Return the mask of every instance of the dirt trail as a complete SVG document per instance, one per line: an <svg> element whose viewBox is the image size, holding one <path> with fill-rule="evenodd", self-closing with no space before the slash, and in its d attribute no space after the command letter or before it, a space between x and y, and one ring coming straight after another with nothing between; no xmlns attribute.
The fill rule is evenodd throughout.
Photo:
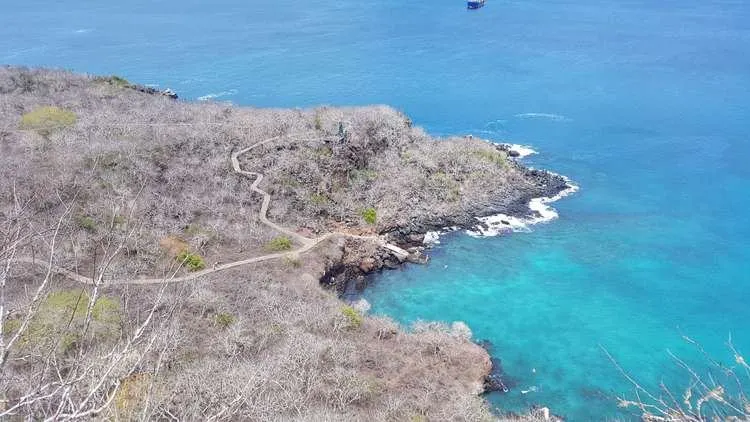
<svg viewBox="0 0 750 422"><path fill-rule="evenodd" d="M247 177L255 178L251 186L252 191L262 196L262 204L258 216L261 222L271 228L288 236L302 246L298 249L259 256L237 261L216 265L211 268L193 272L183 276L175 277L154 277L104 280L104 284L127 284L138 285L185 282L194 280L207 275L245 265L287 257L292 257L307 252L325 240L338 235L353 238L375 241L382 245L386 243L378 236L362 236L339 232L328 233L316 238L308 238L268 220L267 213L271 198L269 194L258 187L264 176L260 173L247 171L242 169L239 162L239 157L257 147L283 138L283 136L278 136L261 141L241 150L235 152L230 156L234 172ZM92 278L84 276L50 263L46 260L40 260L27 257L17 257L14 261L31 264L64 276L72 280L85 284L94 284L95 282Z"/></svg>

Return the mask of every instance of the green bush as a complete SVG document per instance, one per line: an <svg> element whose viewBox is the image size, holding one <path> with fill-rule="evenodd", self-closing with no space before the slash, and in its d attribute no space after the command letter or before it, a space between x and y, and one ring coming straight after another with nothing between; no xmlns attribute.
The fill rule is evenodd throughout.
<svg viewBox="0 0 750 422"><path fill-rule="evenodd" d="M500 167L504 167L507 165L506 156L498 151L490 150L477 150L472 152L473 155L483 160L496 165Z"/></svg>
<svg viewBox="0 0 750 422"><path fill-rule="evenodd" d="M284 236L278 236L270 241L266 246L266 250L277 252L291 250L292 248L292 241L288 237Z"/></svg>
<svg viewBox="0 0 750 422"><path fill-rule="evenodd" d="M119 76L115 75L110 76L94 77L94 81L108 84L113 85L119 87L130 87L133 85L127 80Z"/></svg>
<svg viewBox="0 0 750 422"><path fill-rule="evenodd" d="M361 215L366 223L372 225L374 225L377 221L377 213L375 209L371 207L370 207L361 211Z"/></svg>
<svg viewBox="0 0 750 422"><path fill-rule="evenodd" d="M178 254L176 258L178 262L184 264L188 271L192 272L201 270L205 268L205 264L204 260L200 255L192 253L187 250L184 250Z"/></svg>
<svg viewBox="0 0 750 422"><path fill-rule="evenodd" d="M131 83L127 80L123 78L116 75L113 75L109 77L109 82L114 85L122 87L127 87L131 86Z"/></svg>
<svg viewBox="0 0 750 422"><path fill-rule="evenodd" d="M17 319L8 319L4 321L3 328L3 334L5 335L9 335L13 333L19 329L22 323L21 320Z"/></svg>
<svg viewBox="0 0 750 422"><path fill-rule="evenodd" d="M34 130L43 135L46 136L56 129L72 126L76 123L77 117L74 112L53 106L43 106L23 115L20 124L20 128L26 130Z"/></svg>
<svg viewBox="0 0 750 422"><path fill-rule="evenodd" d="M322 129L322 120L319 114L316 113L314 117L314 128L319 131Z"/></svg>
<svg viewBox="0 0 750 422"><path fill-rule="evenodd" d="M76 218L76 223L79 227L88 231L92 232L96 230L96 221L92 217L81 215Z"/></svg>
<svg viewBox="0 0 750 422"><path fill-rule="evenodd" d="M117 214L112 217L112 223L115 227L119 227L124 225L127 221L125 217L121 215Z"/></svg>
<svg viewBox="0 0 750 422"><path fill-rule="evenodd" d="M346 317L351 328L359 328L362 324L364 319L362 315L358 311L352 307L348 305L341 306L341 313Z"/></svg>
<svg viewBox="0 0 750 422"><path fill-rule="evenodd" d="M224 329L228 328L228 327L234 323L236 319L232 314L224 312L216 314L214 319L216 324L220 327Z"/></svg>

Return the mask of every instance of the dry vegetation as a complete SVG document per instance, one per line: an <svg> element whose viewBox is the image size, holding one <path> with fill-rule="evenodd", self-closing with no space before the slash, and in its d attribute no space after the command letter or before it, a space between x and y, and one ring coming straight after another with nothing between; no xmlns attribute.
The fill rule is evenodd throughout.
<svg viewBox="0 0 750 422"><path fill-rule="evenodd" d="M145 286L108 284L112 280L157 275L165 279L225 262L296 248L292 240L258 222L260 198L249 190L252 181L233 172L229 159L231 152L273 136L288 135L243 157L243 168L268 175L263 188L273 196L268 218L302 233L337 230L384 232L417 219L426 221L465 217L481 207L510 205L526 199L514 186L538 189L504 153L483 142L463 138L437 144L398 113L386 107L348 109L286 110L241 109L219 104L190 104L138 91L118 78L94 78L53 71L0 68L0 237L0 418L65 420L89 417L112 420L327 420L478 421L492 419L486 404L477 395L490 364L486 352L471 342L465 330L436 325L424 326L407 335L389 320L362 316L317 283L327 268L342 259L344 238L335 236L305 254L286 253L284 259L216 273L191 282ZM92 278L86 286L23 260L30 257Z"/></svg>
<svg viewBox="0 0 750 422"><path fill-rule="evenodd" d="M243 168L264 173L269 178L266 190L275 197L270 211L272 218L289 226L301 228L317 233L344 228L359 232L388 232L415 222L442 227L453 222L460 224L476 215L499 209L525 208L529 198L543 191L524 169L508 158L507 153L483 141L466 138L454 138L436 142L402 115L387 106L354 109L324 108L302 112L297 118L312 123L315 128L294 128L304 134L264 145L243 157Z"/></svg>

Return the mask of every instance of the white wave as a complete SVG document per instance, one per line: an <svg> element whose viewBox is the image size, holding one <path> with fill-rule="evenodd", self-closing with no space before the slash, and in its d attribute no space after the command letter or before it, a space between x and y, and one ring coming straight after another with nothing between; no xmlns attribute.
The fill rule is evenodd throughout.
<svg viewBox="0 0 750 422"><path fill-rule="evenodd" d="M440 242L439 238L441 233L436 231L430 231L432 232L427 232L424 237L423 243L426 245L430 245L439 244Z"/></svg>
<svg viewBox="0 0 750 422"><path fill-rule="evenodd" d="M551 221L559 217L559 214L549 204L559 200L578 191L579 187L571 182L569 179L565 178L568 188L553 197L549 197L533 198L529 203L529 209L535 213L535 215L525 218L514 217L503 214L498 214L485 217L477 218L484 226L478 226L475 230L467 230L466 233L473 237L488 237L511 233L512 232L531 232L530 226Z"/></svg>
<svg viewBox="0 0 750 422"><path fill-rule="evenodd" d="M550 113L520 113L522 114L517 114L513 117L524 119L546 119L556 121L565 121L570 120L566 117L561 115Z"/></svg>
<svg viewBox="0 0 750 422"><path fill-rule="evenodd" d="M361 314L367 314L371 308L371 306L369 302L363 298L361 298L349 304L351 306Z"/></svg>
<svg viewBox="0 0 750 422"><path fill-rule="evenodd" d="M522 393L520 394L527 394L531 392L536 392L538 391L537 387L532 385L527 389L519 391Z"/></svg>
<svg viewBox="0 0 750 422"><path fill-rule="evenodd" d="M93 29L89 28L81 28L83 29L78 29L73 31L74 33L79 34L84 34L89 33L93 31Z"/></svg>
<svg viewBox="0 0 750 422"><path fill-rule="evenodd" d="M529 146L517 144L503 144L511 151L513 151L519 154L518 158L523 158L530 155L537 154L538 152Z"/></svg>
<svg viewBox="0 0 750 422"><path fill-rule="evenodd" d="M427 246L435 245L441 243L439 239L442 235L460 230L462 228L455 226L448 227L444 227L441 231L433 231L425 233L424 239L423 240L423 244Z"/></svg>
<svg viewBox="0 0 750 422"><path fill-rule="evenodd" d="M207 101L226 96L236 95L239 91L235 89L231 89L231 90L219 92L217 93L210 93L203 96L198 97L199 102L200 101Z"/></svg>

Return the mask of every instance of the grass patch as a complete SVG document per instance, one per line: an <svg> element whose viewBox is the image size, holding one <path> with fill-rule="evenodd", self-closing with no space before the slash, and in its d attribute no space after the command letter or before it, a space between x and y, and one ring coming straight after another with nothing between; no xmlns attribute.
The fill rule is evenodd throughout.
<svg viewBox="0 0 750 422"><path fill-rule="evenodd" d="M108 82L114 85L121 87L128 87L132 85L129 81L124 78L121 77L116 75L113 75L109 77L109 81Z"/></svg>
<svg viewBox="0 0 750 422"><path fill-rule="evenodd" d="M350 328L358 328L363 324L364 318L357 310L352 307L348 305L343 305L340 310L342 314L347 320Z"/></svg>
<svg viewBox="0 0 750 422"><path fill-rule="evenodd" d="M507 164L506 156L498 151L490 150L476 150L472 151L472 155L476 156L484 161L494 164L502 168L504 168Z"/></svg>
<svg viewBox="0 0 750 422"><path fill-rule="evenodd" d="M34 130L43 136L47 136L55 130L71 126L75 124L77 120L77 116L74 112L53 106L43 106L23 115L20 124L20 128L26 130Z"/></svg>
<svg viewBox="0 0 750 422"><path fill-rule="evenodd" d="M445 200L449 202L457 202L460 198L460 188L458 182L444 172L437 172L430 177L432 186L439 190Z"/></svg>
<svg viewBox="0 0 750 422"><path fill-rule="evenodd" d="M318 193L314 193L310 195L310 202L315 205L326 205L331 201L329 197L327 195Z"/></svg>
<svg viewBox="0 0 750 422"><path fill-rule="evenodd" d="M104 83L123 88L130 87L133 85L126 79L116 75L107 76L95 77L94 80L96 82Z"/></svg>
<svg viewBox="0 0 750 422"><path fill-rule="evenodd" d="M322 120L319 114L317 112L314 117L314 128L318 131L322 130Z"/></svg>
<svg viewBox="0 0 750 422"><path fill-rule="evenodd" d="M76 223L80 228L90 232L94 232L97 226L96 221L90 216L81 215L76 218Z"/></svg>
<svg viewBox="0 0 750 422"><path fill-rule="evenodd" d="M195 236L201 233L202 231L201 227L199 225L195 224L188 224L184 229L184 233L189 236Z"/></svg>
<svg viewBox="0 0 750 422"><path fill-rule="evenodd" d="M333 156L333 151L329 146L325 145L312 149L312 158L317 161L323 161L329 159Z"/></svg>
<svg viewBox="0 0 750 422"><path fill-rule="evenodd" d="M199 255L188 251L189 250L184 250L178 254L176 258L178 262L182 263L186 267L188 271L193 272L205 269L205 262L203 258Z"/></svg>
<svg viewBox="0 0 750 422"><path fill-rule="evenodd" d="M377 220L377 213L375 209L376 208L370 207L361 211L361 215L362 217L366 223L372 225L376 224Z"/></svg>
<svg viewBox="0 0 750 422"><path fill-rule="evenodd" d="M116 299L105 296L99 296L92 306L91 323L84 339L83 330L90 299L86 291L78 289L51 292L40 302L38 310L31 320L21 339L21 347L28 348L41 347L45 349L52 347L60 354L65 354L77 348L78 344L85 340L113 340L119 337L122 315L121 306Z"/></svg>
<svg viewBox="0 0 750 422"><path fill-rule="evenodd" d="M104 323L119 324L120 322L120 305L116 300L106 296L101 296L96 301L92 309L92 318L97 321Z"/></svg>
<svg viewBox="0 0 750 422"><path fill-rule="evenodd" d="M266 244L266 249L270 251L277 252L291 250L292 248L292 241L288 237L284 236L278 236L273 239Z"/></svg>
<svg viewBox="0 0 750 422"><path fill-rule="evenodd" d="M15 333L21 326L21 320L19 319L6 319L8 320L4 321L3 328L2 330L4 335L9 335Z"/></svg>
<svg viewBox="0 0 750 422"><path fill-rule="evenodd" d="M125 217L121 215L117 214L115 214L112 218L112 223L114 227L119 227L125 225L126 221L127 221Z"/></svg>
<svg viewBox="0 0 750 422"><path fill-rule="evenodd" d="M399 155L402 163L405 164L409 164L414 163L417 161L411 151L401 151Z"/></svg>
<svg viewBox="0 0 750 422"><path fill-rule="evenodd" d="M376 180L378 177L378 172L374 170L370 169L354 169L349 172L349 179L353 182L359 182L361 181L368 182Z"/></svg>
<svg viewBox="0 0 750 422"><path fill-rule="evenodd" d="M236 318L231 313L222 312L215 315L214 321L217 325L223 329L226 329L236 321Z"/></svg>

